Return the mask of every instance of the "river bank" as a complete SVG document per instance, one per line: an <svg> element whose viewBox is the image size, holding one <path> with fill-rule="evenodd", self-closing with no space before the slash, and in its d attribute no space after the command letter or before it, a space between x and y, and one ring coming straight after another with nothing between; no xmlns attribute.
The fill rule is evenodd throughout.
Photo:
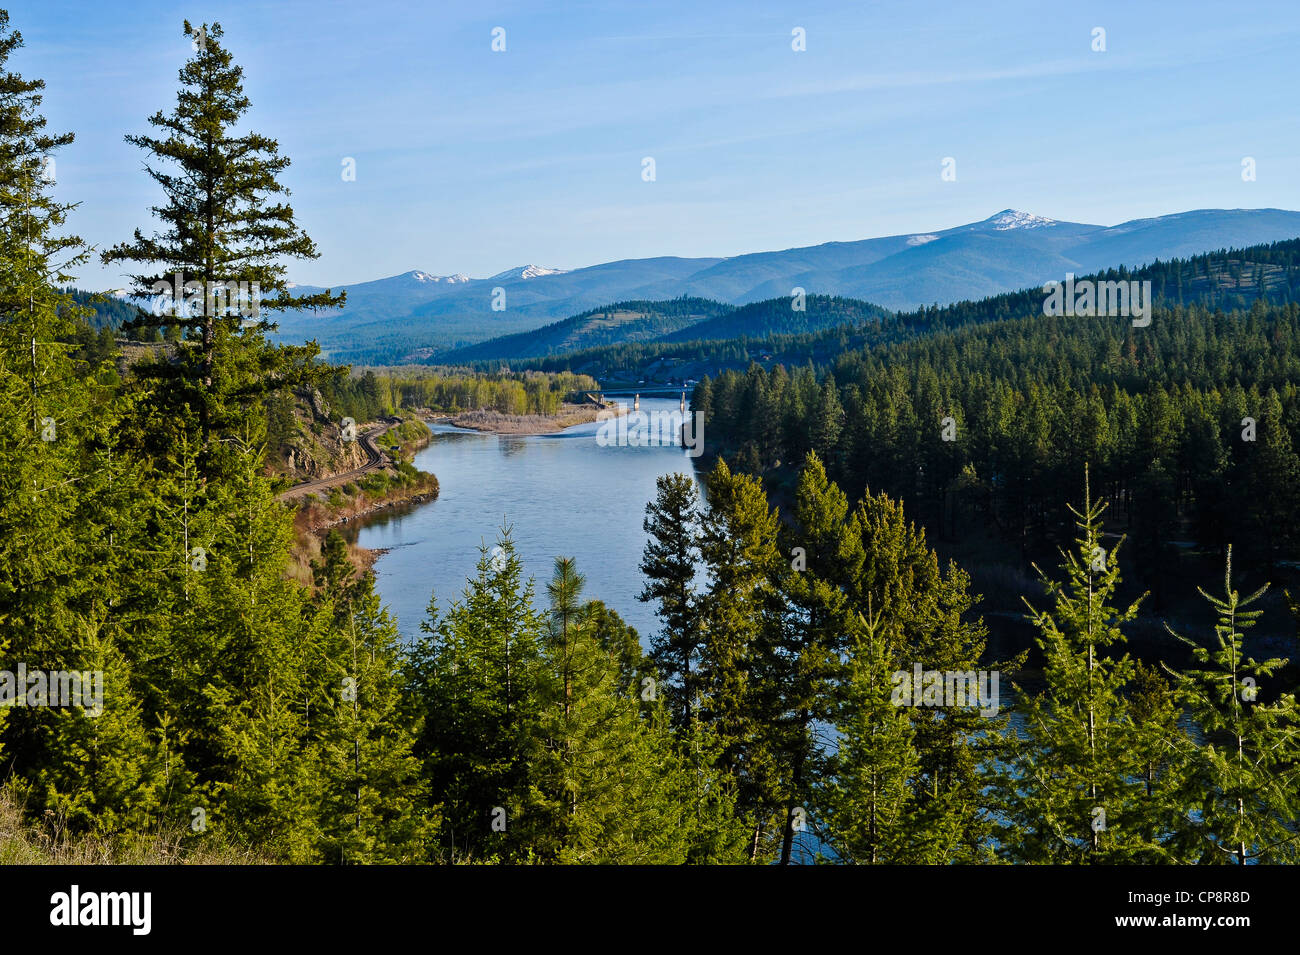
<svg viewBox="0 0 1300 955"><path fill-rule="evenodd" d="M311 562L319 557L324 538L331 529L346 529L395 507L412 507L435 500L440 492L437 476L413 467L410 460L431 442L434 433L422 422L413 418L370 433L370 448L379 458L371 467L326 478L308 493L297 496L297 510L294 516L293 576L307 584L312 582ZM360 574L370 570L385 551L352 545L348 546L350 560Z"/></svg>
<svg viewBox="0 0 1300 955"><path fill-rule="evenodd" d="M420 472L421 476L409 484L392 486L376 496L365 492L335 501L312 499L304 501L294 517L295 544L293 549L295 578L309 584L312 580L310 564L320 556L322 542L329 531L337 529L346 532L358 524L398 508L411 508L436 500L440 491L435 475ZM371 570L378 559L386 552L386 548L368 548L349 543L349 559L360 574Z"/></svg>

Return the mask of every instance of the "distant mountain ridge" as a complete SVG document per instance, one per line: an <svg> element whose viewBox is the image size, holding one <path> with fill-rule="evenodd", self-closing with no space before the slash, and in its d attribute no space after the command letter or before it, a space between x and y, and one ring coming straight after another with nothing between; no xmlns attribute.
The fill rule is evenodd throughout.
<svg viewBox="0 0 1300 955"><path fill-rule="evenodd" d="M330 358L376 363L400 360L427 360L476 342L531 330L617 302L666 300L687 296L739 306L792 294L792 290L865 300L888 309L903 310L980 298L1109 267L1134 266L1223 248L1251 246L1300 236L1300 212L1276 209L1202 209L1105 226L1057 220L1014 209L1005 209L983 220L952 228L720 258L663 257L621 260L569 271L526 265L483 279L416 271L347 287L347 309L319 315L292 313L281 318L281 339L291 342L316 337Z"/></svg>
<svg viewBox="0 0 1300 955"><path fill-rule="evenodd" d="M604 346L649 342L717 341L738 338L764 339L775 335L803 334L883 318L892 313L870 303L830 296L808 295L797 309L784 297L737 306L701 298L685 297L656 302L640 301L614 303L538 329L497 338L442 354L439 359L451 364L501 360L510 361L584 351Z"/></svg>
<svg viewBox="0 0 1300 955"><path fill-rule="evenodd" d="M692 329L735 310L733 306L705 299L685 297L661 302L633 301L612 303L533 330L511 334L451 351L442 357L451 364L489 360L514 360L583 350L611 344L658 340L682 329Z"/></svg>
<svg viewBox="0 0 1300 955"><path fill-rule="evenodd" d="M1053 321L1043 315L1045 294L1040 285L983 299L893 313L877 319L878 308L863 301L808 296L809 327L767 336L716 338L704 332L745 313L772 318L791 314L787 297L735 309L698 326L651 341L628 342L512 362L494 358L490 365L591 374L607 386L638 384L678 386L689 379L715 375L724 369L742 370L755 360L770 368L776 362L791 368L812 364L830 368L845 351L999 327L1007 323ZM1163 325L1178 308L1241 314L1260 301L1281 306L1300 302L1300 238L1244 248L1219 250L1187 258L1170 259L1135 269L1120 267L1077 276L1081 281L1150 281L1157 323ZM1113 322L1130 329L1130 318L1077 318L1077 322ZM491 349L490 342L477 347Z"/></svg>

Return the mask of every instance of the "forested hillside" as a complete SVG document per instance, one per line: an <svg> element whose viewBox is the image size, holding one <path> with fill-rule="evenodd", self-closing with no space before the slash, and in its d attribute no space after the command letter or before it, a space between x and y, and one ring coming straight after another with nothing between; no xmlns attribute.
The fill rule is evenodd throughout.
<svg viewBox="0 0 1300 955"><path fill-rule="evenodd" d="M793 295L796 289L909 311L931 304L948 304L1036 285L1069 272L1086 273L1123 264L1132 269L1157 260L1190 256L1217 248L1250 246L1300 235L1300 214L1282 209L1201 209L1104 226L1056 220L1007 208L987 218L945 229L713 258L662 257L613 261L576 269L513 268L488 278L437 276L417 271L347 286L351 307L317 316L286 312L281 340L294 343L316 338L328 356L352 362L385 363L446 359L452 349L529 331L563 318L624 301L668 301L685 296L742 306ZM567 350L587 347L575 341Z"/></svg>
<svg viewBox="0 0 1300 955"><path fill-rule="evenodd" d="M788 464L816 450L835 479L852 490L882 488L907 500L910 511L941 535L955 537L994 528L1024 554L1069 529L1063 503L1088 463L1099 498L1112 502L1133 536L1143 584L1152 589L1158 608L1165 576L1184 542L1222 554L1234 542L1242 566L1270 569L1300 553L1300 501L1296 497L1300 408L1300 306L1257 303L1247 311L1211 312L1198 306L1156 311L1151 327L1135 328L1125 319L1023 318L936 334L909 342L846 351L822 375L756 367L699 384L692 405L706 413L714 449L734 456L753 472L789 482Z"/></svg>
<svg viewBox="0 0 1300 955"><path fill-rule="evenodd" d="M662 336L660 340L671 342L682 341L703 341L742 338L761 339L773 336L803 334L846 325L856 325L882 320L891 313L887 310L866 302L822 295L798 295L768 300L743 306L705 322Z"/></svg>
<svg viewBox="0 0 1300 955"><path fill-rule="evenodd" d="M133 303L108 294L88 292L71 287L62 290L78 308L79 314L87 325L96 330L107 328L118 330L135 318L137 309Z"/></svg>
<svg viewBox="0 0 1300 955"><path fill-rule="evenodd" d="M891 314L869 303L811 295L806 297L807 313L794 312L792 297L775 298L736 310L709 323L685 328L662 341L626 343L513 362L512 366L537 368L550 371L573 370L601 377L636 380L656 365L671 364L695 379L727 369L744 370L751 361L795 367L811 362L821 366L854 349L884 345L957 328L1043 314L1044 291L1038 287L984 299ZM1244 308L1261 296L1273 304L1300 301L1300 243L1299 239L1242 249L1224 250L1184 259L1155 263L1137 270L1118 268L1076 277L1080 282L1149 281L1156 306L1201 305L1212 310ZM706 328L724 334L701 334Z"/></svg>
<svg viewBox="0 0 1300 955"><path fill-rule="evenodd" d="M598 347L612 343L656 340L680 329L694 326L732 310L732 306L704 299L684 298L658 302L636 301L617 302L605 307L591 310L536 330L498 338L440 355L440 360L450 363L469 363L487 360L531 358Z"/></svg>
<svg viewBox="0 0 1300 955"><path fill-rule="evenodd" d="M593 310L536 331L492 340L442 356L449 362L475 363L493 360L529 360L564 353L598 354L603 346L627 345L641 342L697 342L745 338L758 340L780 335L798 335L844 325L853 325L880 319L891 313L869 303L820 295L802 295L795 298L775 299L737 307L702 299L685 298L658 302L624 302Z"/></svg>

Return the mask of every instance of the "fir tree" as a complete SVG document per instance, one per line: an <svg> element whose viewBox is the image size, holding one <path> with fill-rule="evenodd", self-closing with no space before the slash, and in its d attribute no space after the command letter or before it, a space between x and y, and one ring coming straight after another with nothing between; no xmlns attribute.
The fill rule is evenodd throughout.
<svg viewBox="0 0 1300 955"><path fill-rule="evenodd" d="M548 587L550 618L542 654L543 711L539 729L543 743L537 785L542 807L554 822L547 832L534 827L534 848L543 857L565 862L679 863L687 860L693 844L694 828L690 802L680 797L685 764L675 748L663 708L652 699L643 717L640 697L619 683L620 664L602 645L580 602L583 581L571 558L556 558L554 576Z"/></svg>
<svg viewBox="0 0 1300 955"><path fill-rule="evenodd" d="M1128 695L1130 715L1135 727L1133 746L1143 788L1142 814L1137 823L1141 837L1151 848L1151 861L1174 862L1178 859L1170 845L1170 833L1181 826L1182 804L1192 761L1190 757L1195 745L1179 722L1182 712L1175 689L1157 669L1136 661Z"/></svg>
<svg viewBox="0 0 1300 955"><path fill-rule="evenodd" d="M590 625L600 646L617 669L619 686L625 690L645 693L648 689L647 679L654 680L654 669L651 661L642 650L637 630L625 623L619 614L598 600L591 600L583 608L583 617ZM657 684L654 693L658 695Z"/></svg>
<svg viewBox="0 0 1300 955"><path fill-rule="evenodd" d="M776 677L780 701L783 760L789 767L788 803L781 847L781 864L791 863L798 831L804 831L813 781L819 774L822 748L815 736L816 727L829 721L834 687L851 622L846 586L849 568L861 564L861 539L855 534L848 501L838 487L829 481L820 460L810 451L797 485L787 552L790 558L781 582L787 609L778 657L783 672Z"/></svg>
<svg viewBox="0 0 1300 955"><path fill-rule="evenodd" d="M163 733L150 733L131 688L126 661L102 629L89 620L75 653L76 666L63 671L76 674L82 697L68 706L50 710L50 759L34 773L34 783L43 805L59 814L74 829L103 835L148 832L163 822L176 823L189 815L183 804L172 803L188 790L189 776L171 751L173 742Z"/></svg>
<svg viewBox="0 0 1300 955"><path fill-rule="evenodd" d="M322 791L316 740L311 735L312 710L322 695L331 656L327 646L331 620L327 614L313 612L304 589L284 577L292 536L288 513L276 502L267 480L260 475L258 451L243 441L234 444L230 464L236 469L227 480L206 483L188 528L190 555L180 549L180 528L175 529L165 564L175 613L164 660L153 661L157 681L168 688L163 696L191 738L185 757L207 798L206 806L220 833L237 830L269 852L295 862L312 858L320 839L316 808ZM194 556L195 534L204 550Z"/></svg>
<svg viewBox="0 0 1300 955"><path fill-rule="evenodd" d="M1254 625L1262 611L1247 609L1266 593L1267 584L1245 598L1232 586L1232 558L1230 547L1225 565L1223 598L1199 590L1218 615L1213 644L1208 646L1180 636L1201 668L1174 674L1176 685L1189 713L1207 739L1192 755L1192 767L1181 795L1184 809L1174 841L1183 861L1203 863L1276 863L1300 861L1300 834L1295 827L1300 815L1300 710L1293 694L1283 694L1269 704L1258 699L1264 681L1277 673L1288 661L1278 658L1258 662L1245 654L1243 631Z"/></svg>
<svg viewBox="0 0 1300 955"><path fill-rule="evenodd" d="M919 663L924 671L974 676L984 667L985 629L982 621L968 619L976 598L969 593L969 577L952 563L943 570L923 531L907 521L901 503L883 494L868 495L859 502L849 523L850 532L858 537L857 545L848 550L845 571L850 604L857 614L881 614L883 633L905 672ZM986 854L989 832L981 775L986 764L999 757L998 746L1009 720L998 700L967 701L909 707L919 768L910 781L919 811L927 816L918 858L974 861ZM992 672L999 673L1019 666L1019 659L993 665Z"/></svg>
<svg viewBox="0 0 1300 955"><path fill-rule="evenodd" d="M122 576L111 545L113 516L106 503L120 500L121 485L113 486L123 467L111 454L123 403L115 391L116 377L107 361L93 366L77 359L73 335L84 312L62 288L70 281L69 271L85 260L80 239L63 231L72 207L52 197L56 152L73 141L71 134L48 133L40 109L44 81L27 79L6 69L9 58L24 42L0 10L0 461L0 630L4 635L0 669L12 671L19 662L34 670L85 669L88 632L105 648L115 643L116 620L104 609L111 606ZM87 727L44 707L9 709L0 728L9 771L57 780L47 798L76 786L58 773L67 766L59 741L71 743ZM97 768L130 777L131 767L100 762Z"/></svg>

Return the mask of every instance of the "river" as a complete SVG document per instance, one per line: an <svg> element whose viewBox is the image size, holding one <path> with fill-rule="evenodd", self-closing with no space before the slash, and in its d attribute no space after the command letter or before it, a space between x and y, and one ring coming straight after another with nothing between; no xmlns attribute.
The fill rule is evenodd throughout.
<svg viewBox="0 0 1300 955"><path fill-rule="evenodd" d="M597 440L598 422L547 435L519 436L473 432L445 425L432 425L433 439L414 459L415 466L438 476L440 491L436 500L408 508L397 508L365 521L354 538L363 547L388 550L375 563L378 592L406 638L417 636L432 592L441 610L461 595L479 557L479 545L494 546L499 527L508 524L526 574L536 578L537 606L544 607L555 556L572 556L586 579L585 597L602 600L639 631L643 645L657 628L653 607L636 599L644 580L638 568L647 536L642 529L645 505L654 498L656 478L676 471L693 475L693 462L685 449L665 443L648 446L602 446ZM678 399L641 398L641 411L676 411Z"/></svg>

